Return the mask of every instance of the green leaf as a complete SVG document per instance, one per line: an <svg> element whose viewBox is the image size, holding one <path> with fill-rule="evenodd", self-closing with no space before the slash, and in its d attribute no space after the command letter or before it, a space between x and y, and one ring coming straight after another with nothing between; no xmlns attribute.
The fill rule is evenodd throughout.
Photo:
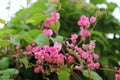
<svg viewBox="0 0 120 80"><path fill-rule="evenodd" d="M41 13L36 13L38 14L35 14L29 18L27 19L25 23L27 24L31 24L30 23L34 25L36 25L40 23L46 19L48 17L46 15Z"/></svg>
<svg viewBox="0 0 120 80"><path fill-rule="evenodd" d="M50 37L50 38L53 42L54 43L58 42L59 43L63 43L63 37L58 35L56 38L54 38Z"/></svg>
<svg viewBox="0 0 120 80"><path fill-rule="evenodd" d="M8 68L9 64L9 57L3 57L0 61L0 69L4 69Z"/></svg>
<svg viewBox="0 0 120 80"><path fill-rule="evenodd" d="M42 47L46 45L49 45L49 39L46 35L42 34L38 35L35 39L34 42L38 43L36 44Z"/></svg>
<svg viewBox="0 0 120 80"><path fill-rule="evenodd" d="M56 22L52 22L51 24L51 28L55 33L59 33L58 32L60 28L60 22L58 21Z"/></svg>
<svg viewBox="0 0 120 80"><path fill-rule="evenodd" d="M16 37L12 39L11 42L12 44L16 45L20 45L20 38L18 37Z"/></svg>
<svg viewBox="0 0 120 80"><path fill-rule="evenodd" d="M106 0L90 0L90 3L92 3L96 5L97 4L107 3L106 2Z"/></svg>
<svg viewBox="0 0 120 80"><path fill-rule="evenodd" d="M29 62L27 58L22 58L21 60L23 63L26 69L27 68L29 67Z"/></svg>
<svg viewBox="0 0 120 80"><path fill-rule="evenodd" d="M11 42L7 40L0 40L0 46L6 47L7 46L11 44Z"/></svg>
<svg viewBox="0 0 120 80"><path fill-rule="evenodd" d="M22 36L21 34L21 38L25 40L27 43L32 44L30 43L34 42L31 36L27 34L23 34Z"/></svg>
<svg viewBox="0 0 120 80"><path fill-rule="evenodd" d="M31 37L35 37L42 33L42 31L37 29L32 29L34 30L30 30L28 33Z"/></svg>
<svg viewBox="0 0 120 80"><path fill-rule="evenodd" d="M0 70L0 80L12 80L12 76L18 74L19 72L17 69L11 68L10 69Z"/></svg>
<svg viewBox="0 0 120 80"><path fill-rule="evenodd" d="M0 23L5 24L5 20L1 19L0 18Z"/></svg>
<svg viewBox="0 0 120 80"><path fill-rule="evenodd" d="M61 80L70 80L70 72L67 71L67 69L61 69L58 75L58 79Z"/></svg>
<svg viewBox="0 0 120 80"><path fill-rule="evenodd" d="M109 11L111 12L115 11L114 10L117 6L117 4L112 2L111 2L107 4L108 8Z"/></svg>
<svg viewBox="0 0 120 80"><path fill-rule="evenodd" d="M96 72L92 71L90 73L90 78L93 80L103 80ZM88 70L83 70L82 72L85 77L89 78L89 74Z"/></svg>

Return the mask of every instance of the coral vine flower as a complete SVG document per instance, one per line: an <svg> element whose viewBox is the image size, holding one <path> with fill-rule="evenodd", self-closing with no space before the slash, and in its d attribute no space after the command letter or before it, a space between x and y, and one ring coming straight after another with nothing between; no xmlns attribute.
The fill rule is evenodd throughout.
<svg viewBox="0 0 120 80"><path fill-rule="evenodd" d="M74 44L75 43L77 38L78 38L78 35L76 34L71 34L71 40Z"/></svg>
<svg viewBox="0 0 120 80"><path fill-rule="evenodd" d="M75 69L81 71L84 69L80 66L75 66L74 70Z"/></svg>
<svg viewBox="0 0 120 80"><path fill-rule="evenodd" d="M86 37L90 36L90 32L88 30L82 29L81 28L80 34L81 36Z"/></svg>
<svg viewBox="0 0 120 80"><path fill-rule="evenodd" d="M115 74L115 80L120 80L120 74Z"/></svg>
<svg viewBox="0 0 120 80"><path fill-rule="evenodd" d="M43 32L46 36L51 36L53 33L54 32L50 29L44 29Z"/></svg>
<svg viewBox="0 0 120 80"><path fill-rule="evenodd" d="M93 23L96 21L96 18L93 16L90 17L90 22Z"/></svg>
<svg viewBox="0 0 120 80"><path fill-rule="evenodd" d="M35 68L34 71L35 73L39 73L42 69L42 66L39 66Z"/></svg>

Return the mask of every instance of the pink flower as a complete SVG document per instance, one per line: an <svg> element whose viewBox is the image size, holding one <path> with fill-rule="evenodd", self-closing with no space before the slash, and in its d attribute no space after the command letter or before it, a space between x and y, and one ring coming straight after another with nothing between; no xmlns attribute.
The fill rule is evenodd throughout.
<svg viewBox="0 0 120 80"><path fill-rule="evenodd" d="M39 66L35 68L34 71L35 73L39 73L42 69L42 66Z"/></svg>
<svg viewBox="0 0 120 80"><path fill-rule="evenodd" d="M36 53L34 52L37 52L41 50L41 47L39 46L37 46L33 48L32 51L32 52Z"/></svg>
<svg viewBox="0 0 120 80"><path fill-rule="evenodd" d="M99 57L97 54L93 54L93 58L96 60L100 58Z"/></svg>
<svg viewBox="0 0 120 80"><path fill-rule="evenodd" d="M89 21L85 21L84 24L85 27L89 28L90 26L90 22Z"/></svg>
<svg viewBox="0 0 120 80"><path fill-rule="evenodd" d="M27 52L28 51L32 49L32 47L33 46L29 45L27 46L26 47Z"/></svg>
<svg viewBox="0 0 120 80"><path fill-rule="evenodd" d="M71 55L68 55L67 59L68 61L67 60L68 65L74 63L75 60L74 59Z"/></svg>
<svg viewBox="0 0 120 80"><path fill-rule="evenodd" d="M59 52L61 50L62 46L60 43L56 42L54 45L54 46Z"/></svg>
<svg viewBox="0 0 120 80"><path fill-rule="evenodd" d="M27 51L26 51L22 53L26 56L29 56L31 53Z"/></svg>
<svg viewBox="0 0 120 80"><path fill-rule="evenodd" d="M98 63L94 63L94 67L98 69L100 66L100 64Z"/></svg>
<svg viewBox="0 0 120 80"><path fill-rule="evenodd" d="M58 54L57 57L56 64L59 66L64 63L64 55L62 54Z"/></svg>
<svg viewBox="0 0 120 80"><path fill-rule="evenodd" d="M76 23L80 26L84 26L84 22L80 20Z"/></svg>
<svg viewBox="0 0 120 80"><path fill-rule="evenodd" d="M80 66L75 66L74 70L75 69L81 71L84 69Z"/></svg>
<svg viewBox="0 0 120 80"><path fill-rule="evenodd" d="M51 36L53 33L54 32L50 29L44 29L43 32L46 36Z"/></svg>
<svg viewBox="0 0 120 80"><path fill-rule="evenodd" d="M50 46L49 51L51 54L55 54L59 52L58 51L55 47L51 47Z"/></svg>
<svg viewBox="0 0 120 80"><path fill-rule="evenodd" d="M89 57L89 53L85 52L84 52L81 54L83 59L87 59Z"/></svg>
<svg viewBox="0 0 120 80"><path fill-rule="evenodd" d="M78 21L78 25L82 27L84 26L88 28L90 27L90 25L89 18L84 15L82 15Z"/></svg>
<svg viewBox="0 0 120 80"><path fill-rule="evenodd" d="M93 23L96 21L96 18L93 16L90 17L90 22Z"/></svg>
<svg viewBox="0 0 120 80"><path fill-rule="evenodd" d="M74 44L75 43L77 38L78 38L78 35L76 34L71 34L71 40Z"/></svg>
<svg viewBox="0 0 120 80"><path fill-rule="evenodd" d="M90 36L90 32L84 29L81 29L80 34L81 36L86 37Z"/></svg>
<svg viewBox="0 0 120 80"><path fill-rule="evenodd" d="M120 80L120 74L115 74L115 80Z"/></svg>
<svg viewBox="0 0 120 80"><path fill-rule="evenodd" d="M45 52L49 52L49 50L50 46L46 45L43 47L43 49Z"/></svg>
<svg viewBox="0 0 120 80"><path fill-rule="evenodd" d="M36 47L36 43L34 41L31 45L34 47L35 45Z"/></svg>
<svg viewBox="0 0 120 80"><path fill-rule="evenodd" d="M36 62L38 64L40 64L42 62L39 58Z"/></svg>
<svg viewBox="0 0 120 80"><path fill-rule="evenodd" d="M89 63L93 62L93 58L91 57L90 56L87 60L87 62L91 62Z"/></svg>
<svg viewBox="0 0 120 80"><path fill-rule="evenodd" d="M41 53L39 52L35 52L34 54L36 59L39 59L41 55Z"/></svg>
<svg viewBox="0 0 120 80"><path fill-rule="evenodd" d="M84 15L83 14L80 18L80 20L84 21L89 20L87 19L89 18Z"/></svg>
<svg viewBox="0 0 120 80"><path fill-rule="evenodd" d="M67 47L73 48L74 46L75 45L71 44L67 41L66 42Z"/></svg>
<svg viewBox="0 0 120 80"><path fill-rule="evenodd" d="M90 63L86 66L90 69L93 69L94 67L94 63Z"/></svg>
<svg viewBox="0 0 120 80"><path fill-rule="evenodd" d="M45 23L44 21L44 25L46 28L50 28L51 18L46 18Z"/></svg>
<svg viewBox="0 0 120 80"><path fill-rule="evenodd" d="M51 15L51 17L53 21L51 22L55 22L59 20L60 18L60 14L55 12L52 12Z"/></svg>
<svg viewBox="0 0 120 80"><path fill-rule="evenodd" d="M89 45L89 49L94 49L95 47L95 40L91 40Z"/></svg>

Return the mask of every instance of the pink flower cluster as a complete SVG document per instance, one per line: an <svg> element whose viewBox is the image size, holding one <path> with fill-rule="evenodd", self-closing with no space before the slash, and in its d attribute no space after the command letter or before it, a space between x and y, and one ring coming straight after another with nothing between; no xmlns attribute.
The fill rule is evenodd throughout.
<svg viewBox="0 0 120 80"><path fill-rule="evenodd" d="M115 80L120 80L120 69L116 67L114 67L114 69L117 73L115 75Z"/></svg>
<svg viewBox="0 0 120 80"><path fill-rule="evenodd" d="M57 42L52 46L45 45L43 48L39 46L34 46L30 45L26 46L26 50L29 51L31 51L32 52L34 57L35 57L36 61L36 65L37 65L35 69L34 70L35 73L39 73L42 69L44 63L46 62L50 65L62 66L60 65L64 64L65 55L64 55L61 53L60 53L62 46L60 43Z"/></svg>
<svg viewBox="0 0 120 80"><path fill-rule="evenodd" d="M81 28L80 27L81 31L80 32L80 36L85 37L91 36L90 35L90 31L89 33L88 29L90 26L90 24L95 22L96 20L96 18L94 16L90 17L90 19L84 15L82 15L78 21L78 24Z"/></svg>
<svg viewBox="0 0 120 80"><path fill-rule="evenodd" d="M44 23L45 30L44 28L43 33L44 34L47 36L51 36L53 33L53 32L50 28L51 23L57 22L60 18L60 14L56 12L52 12L51 15L51 17L50 18L46 18L45 22Z"/></svg>
<svg viewBox="0 0 120 80"><path fill-rule="evenodd" d="M72 43L76 43L76 38L77 40L78 36L77 34L71 34L71 39Z"/></svg>
<svg viewBox="0 0 120 80"><path fill-rule="evenodd" d="M44 25L46 28L50 28L50 24L53 22L57 22L60 18L60 14L56 12L52 12L51 15L51 17L50 18L46 18L45 23L44 21Z"/></svg>
<svg viewBox="0 0 120 80"><path fill-rule="evenodd" d="M73 44L71 44L67 42L66 44L69 49L73 50L76 55L80 58L82 63L83 63L83 65L88 66L86 67L92 70L95 68L98 69L100 66L101 65L97 62L95 61L99 59L99 56L98 55L94 53L95 44L95 40L91 40L89 44L84 44L81 49L80 47L79 47ZM79 66L75 66L75 69L80 71L83 70L82 65Z"/></svg>

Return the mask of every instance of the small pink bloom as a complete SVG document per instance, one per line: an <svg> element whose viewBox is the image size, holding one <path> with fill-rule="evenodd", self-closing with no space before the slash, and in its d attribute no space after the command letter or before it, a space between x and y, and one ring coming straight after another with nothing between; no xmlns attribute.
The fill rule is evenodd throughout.
<svg viewBox="0 0 120 80"><path fill-rule="evenodd" d="M46 45L43 47L43 50L46 52L50 51L49 50L50 46Z"/></svg>
<svg viewBox="0 0 120 80"><path fill-rule="evenodd" d="M94 63L90 63L86 66L90 69L93 69L94 67Z"/></svg>
<svg viewBox="0 0 120 80"><path fill-rule="evenodd" d="M55 12L52 12L51 15L52 20L53 18L53 22L55 22L59 20L60 18L60 14Z"/></svg>
<svg viewBox="0 0 120 80"><path fill-rule="evenodd" d="M77 38L78 38L78 35L76 34L71 34L71 39L73 43L75 43Z"/></svg>
<svg viewBox="0 0 120 80"><path fill-rule="evenodd" d="M68 65L74 63L75 60L74 59L71 55L68 55L67 59L68 61L67 60Z"/></svg>
<svg viewBox="0 0 120 80"><path fill-rule="evenodd" d="M39 73L42 69L42 66L39 66L35 68L34 71L35 73Z"/></svg>
<svg viewBox="0 0 120 80"><path fill-rule="evenodd" d="M87 60L87 62L91 62L89 63L93 62L93 58L91 57L90 56Z"/></svg>
<svg viewBox="0 0 120 80"><path fill-rule="evenodd" d="M78 25L82 27L83 25L84 27L84 21L79 20L77 23Z"/></svg>
<svg viewBox="0 0 120 80"><path fill-rule="evenodd" d="M75 66L74 70L75 69L81 71L84 69L80 66Z"/></svg>
<svg viewBox="0 0 120 80"><path fill-rule="evenodd" d="M28 51L32 49L32 47L33 46L29 45L27 46L26 47L27 52Z"/></svg>
<svg viewBox="0 0 120 80"><path fill-rule="evenodd" d="M50 56L47 52L44 56L44 59L49 62L50 60Z"/></svg>
<svg viewBox="0 0 120 80"><path fill-rule="evenodd" d="M50 28L51 18L46 18L45 23L44 21L44 25L46 28Z"/></svg>
<svg viewBox="0 0 120 80"><path fill-rule="evenodd" d="M51 47L50 46L49 51L51 54L55 54L59 52L58 51L55 47Z"/></svg>
<svg viewBox="0 0 120 80"><path fill-rule="evenodd" d="M87 19L89 18L84 15L83 14L80 18L80 20L84 21L89 20Z"/></svg>
<svg viewBox="0 0 120 80"><path fill-rule="evenodd" d="M46 36L51 36L53 33L54 32L50 29L44 29L43 32Z"/></svg>
<svg viewBox="0 0 120 80"><path fill-rule="evenodd" d="M26 56L29 56L30 54L30 52L26 51L22 53Z"/></svg>
<svg viewBox="0 0 120 80"><path fill-rule="evenodd" d="M97 54L93 54L93 58L96 60L100 58L99 57Z"/></svg>
<svg viewBox="0 0 120 80"><path fill-rule="evenodd" d="M90 22L93 23L96 21L96 18L93 16L90 17Z"/></svg>
<svg viewBox="0 0 120 80"><path fill-rule="evenodd" d="M85 52L81 54L83 59L87 59L89 57L89 53Z"/></svg>
<svg viewBox="0 0 120 80"><path fill-rule="evenodd" d="M38 64L40 64L42 62L39 58L36 62Z"/></svg>
<svg viewBox="0 0 120 80"><path fill-rule="evenodd" d="M32 51L33 52L37 52L41 50L41 47L39 46L37 46L33 48Z"/></svg>
<svg viewBox="0 0 120 80"><path fill-rule="evenodd" d="M64 63L64 55L63 54L59 54L58 53L56 62L58 66Z"/></svg>
<svg viewBox="0 0 120 80"><path fill-rule="evenodd" d="M115 80L120 80L120 74L115 74Z"/></svg>
<svg viewBox="0 0 120 80"><path fill-rule="evenodd" d="M90 36L90 32L84 29L81 29L80 34L81 36L86 37Z"/></svg>
<svg viewBox="0 0 120 80"><path fill-rule="evenodd" d="M94 63L94 67L98 69L100 66L100 64L98 63Z"/></svg>
<svg viewBox="0 0 120 80"><path fill-rule="evenodd" d="M66 42L67 47L73 48L74 46L75 45L71 44L67 41Z"/></svg>
<svg viewBox="0 0 120 80"><path fill-rule="evenodd" d="M85 21L84 24L85 27L89 28L90 26L90 22L89 21Z"/></svg>
<svg viewBox="0 0 120 80"><path fill-rule="evenodd" d="M60 43L56 42L54 45L54 46L59 52L61 50L62 46Z"/></svg>
<svg viewBox="0 0 120 80"><path fill-rule="evenodd" d="M18 58L20 55L20 53L15 53L17 54L13 55L14 58Z"/></svg>
<svg viewBox="0 0 120 80"><path fill-rule="evenodd" d="M36 59L39 59L41 55L41 53L39 52L35 52L34 54Z"/></svg>
<svg viewBox="0 0 120 80"><path fill-rule="evenodd" d="M34 41L31 45L34 47L35 45L36 47L36 43Z"/></svg>

